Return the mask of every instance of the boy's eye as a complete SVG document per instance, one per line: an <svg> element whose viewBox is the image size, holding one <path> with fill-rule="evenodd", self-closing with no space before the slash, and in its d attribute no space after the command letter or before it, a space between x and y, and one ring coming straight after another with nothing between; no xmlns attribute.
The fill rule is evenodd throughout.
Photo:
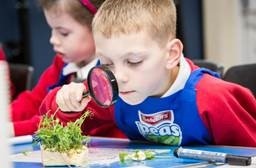
<svg viewBox="0 0 256 168"><path fill-rule="evenodd" d="M141 64L143 61L142 60L138 60L134 61L128 60L127 63L134 66Z"/></svg>

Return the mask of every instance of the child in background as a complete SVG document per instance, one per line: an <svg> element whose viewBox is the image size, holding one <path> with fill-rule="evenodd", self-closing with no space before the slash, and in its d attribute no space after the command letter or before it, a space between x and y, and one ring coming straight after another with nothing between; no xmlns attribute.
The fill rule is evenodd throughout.
<svg viewBox="0 0 256 168"><path fill-rule="evenodd" d="M21 135L32 134L37 130L40 119L39 111L39 107L42 101L50 90L58 86L61 86L70 82L75 75L80 79L85 79L89 70L96 65L98 61L95 56L95 47L91 29L91 25L92 19L98 8L104 0L49 0L40 0L39 2L43 9L47 22L52 30L51 35L50 42L53 46L54 50L57 54L54 59L52 64L44 71L37 84L31 91L26 91L20 94L18 98L11 103L11 117L13 124L15 136Z"/></svg>
<svg viewBox="0 0 256 168"><path fill-rule="evenodd" d="M182 42L176 38L176 9L172 0L106 0L103 4L94 18L93 25L93 32L96 48L96 54L99 58L101 63L113 71L119 85L119 97L114 107L108 108L103 111L93 111L95 120L102 118L112 120L131 140L143 140L170 145L227 145L250 146L256 147L256 100L250 91L242 86L224 81L216 77L215 73L194 65L191 60L185 59L182 53L183 47ZM56 114L59 119L64 122L74 119L83 113L84 109L91 109L91 102L87 99L89 103L81 101L82 94L87 88L81 83L71 83L70 85L55 90L48 94L42 105L41 110L50 109L54 112L59 106L60 110ZM84 132L91 131L83 127Z"/></svg>

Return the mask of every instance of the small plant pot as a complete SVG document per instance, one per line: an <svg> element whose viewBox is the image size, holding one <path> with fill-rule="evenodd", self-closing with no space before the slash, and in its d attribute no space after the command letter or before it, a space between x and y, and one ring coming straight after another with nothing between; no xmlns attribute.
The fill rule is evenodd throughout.
<svg viewBox="0 0 256 168"><path fill-rule="evenodd" d="M72 150L67 153L52 152L48 149L44 149L41 145L41 150L42 164L45 166L62 166L66 165L73 166L79 166L86 167L88 163L88 150L85 146L82 150L79 151L72 151Z"/></svg>

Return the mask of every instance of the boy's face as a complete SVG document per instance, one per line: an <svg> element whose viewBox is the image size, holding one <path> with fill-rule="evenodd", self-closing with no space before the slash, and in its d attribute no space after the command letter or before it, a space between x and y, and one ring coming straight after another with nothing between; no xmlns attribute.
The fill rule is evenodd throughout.
<svg viewBox="0 0 256 168"><path fill-rule="evenodd" d="M140 32L136 33L127 35L122 35L115 37L107 38L100 34L96 33L94 37L96 46L96 55L99 56L100 60L102 64L106 64L114 73L118 83L119 89L119 94L122 99L129 104L133 104L132 105L140 103L145 100L149 96L160 96L164 94L169 88L171 84L171 74L170 67L166 65L170 56L170 51L165 47L160 47L154 40L150 39L146 33Z"/></svg>
<svg viewBox="0 0 256 168"><path fill-rule="evenodd" d="M68 13L64 11L60 11L56 12L52 10L45 10L44 12L47 22L51 29L51 35L50 42L53 46L55 52L61 54L63 58L64 62L70 62L79 63L82 61L84 61L88 62L92 59L92 55L93 57L95 52L95 47L93 37L91 32L87 26L81 24L72 18Z"/></svg>

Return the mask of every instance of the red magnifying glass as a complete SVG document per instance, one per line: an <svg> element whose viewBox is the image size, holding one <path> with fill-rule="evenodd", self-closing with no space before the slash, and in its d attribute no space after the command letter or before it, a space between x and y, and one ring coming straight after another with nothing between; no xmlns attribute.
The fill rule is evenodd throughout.
<svg viewBox="0 0 256 168"><path fill-rule="evenodd" d="M99 66L92 68L89 72L87 80L88 84L88 91L82 95L85 97L89 95L96 101L96 103L103 107L108 107L113 104L114 104L118 97L118 87L116 79L114 75L107 67L103 66Z"/></svg>

